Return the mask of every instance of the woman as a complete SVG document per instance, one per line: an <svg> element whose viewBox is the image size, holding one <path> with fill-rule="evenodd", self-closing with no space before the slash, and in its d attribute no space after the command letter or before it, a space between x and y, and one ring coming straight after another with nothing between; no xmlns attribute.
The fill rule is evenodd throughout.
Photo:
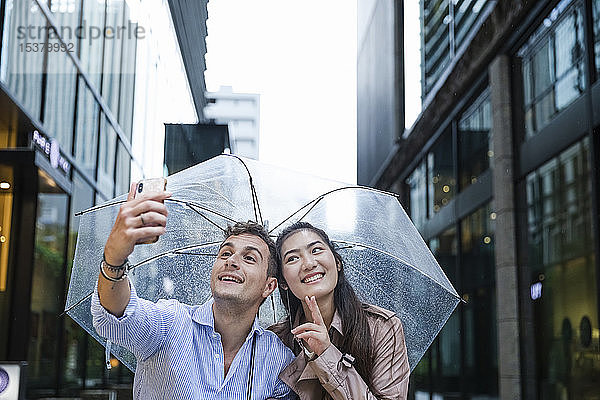
<svg viewBox="0 0 600 400"><path fill-rule="evenodd" d="M297 357L280 375L280 379L293 389L301 399L401 399L407 398L409 369L402 324L393 312L371 305L361 303L345 277L342 259L325 232L305 222L297 222L280 233L276 243L277 251L280 258L278 273L280 295L289 315L289 320L283 321L270 328L293 350Z"/></svg>

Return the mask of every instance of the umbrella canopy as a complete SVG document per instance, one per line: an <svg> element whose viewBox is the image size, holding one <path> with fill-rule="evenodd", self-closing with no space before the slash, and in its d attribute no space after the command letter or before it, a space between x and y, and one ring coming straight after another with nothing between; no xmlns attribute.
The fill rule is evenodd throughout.
<svg viewBox="0 0 600 400"><path fill-rule="evenodd" d="M167 190L174 194L165 203L169 212L166 232L157 243L137 246L129 258L133 270L128 274L140 296L152 301L164 298L173 298L187 304L201 304L210 298L210 272L226 227L237 221L253 220L267 225L273 236L292 222L304 220L326 231L343 256L348 279L363 301L395 311L403 323L410 367L414 368L459 302L459 297L398 201L395 195L364 187L353 186L298 173L230 155L221 155L168 177ZM103 345L107 342L94 331L90 310L91 297L98 274L104 246L122 202L126 199L125 195L81 213L77 245L66 306L67 313ZM261 306L259 317L265 326L285 316L277 292ZM114 345L110 351L130 369L135 370L136 361L133 355L123 348Z"/></svg>

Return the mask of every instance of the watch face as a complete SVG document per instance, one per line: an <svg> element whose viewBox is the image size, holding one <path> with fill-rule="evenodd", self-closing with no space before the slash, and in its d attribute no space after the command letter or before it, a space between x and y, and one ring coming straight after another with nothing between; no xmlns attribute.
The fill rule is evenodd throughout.
<svg viewBox="0 0 600 400"><path fill-rule="evenodd" d="M3 392L7 389L9 382L9 376L7 372L7 371L0 367L0 394L5 393Z"/></svg>

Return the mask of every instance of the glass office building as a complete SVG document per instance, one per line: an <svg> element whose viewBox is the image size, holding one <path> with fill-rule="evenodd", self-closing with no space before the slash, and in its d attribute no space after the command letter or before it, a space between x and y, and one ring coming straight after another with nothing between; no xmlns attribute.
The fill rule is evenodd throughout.
<svg viewBox="0 0 600 400"><path fill-rule="evenodd" d="M420 118L398 141L396 154L384 163L376 187L400 193L405 208L463 300L411 376L410 397L416 399L598 399L600 391L600 330L599 325L600 233L600 0L488 1L422 0L422 85L425 100Z"/></svg>
<svg viewBox="0 0 600 400"><path fill-rule="evenodd" d="M156 2L151 7L138 0L2 0L0 4L0 341L0 360L27 361L27 398L75 396L90 390L113 388L131 396L132 374L115 360L110 374L104 366L104 349L70 319L62 314L74 255L78 221L75 213L128 191L131 180L149 173L151 162L162 172L162 144L157 148L158 159L145 158L147 142L160 142L164 129L154 98L159 98L161 65L149 18L149 8L162 10L162 24L168 26L170 17L166 1ZM193 123L195 116L188 88L179 93L181 107ZM169 51L175 53L180 75L185 77L173 31Z"/></svg>

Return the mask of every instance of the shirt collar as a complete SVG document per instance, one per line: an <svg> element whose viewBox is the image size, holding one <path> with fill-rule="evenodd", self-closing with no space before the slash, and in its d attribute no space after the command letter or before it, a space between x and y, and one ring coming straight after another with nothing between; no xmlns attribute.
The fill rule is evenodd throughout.
<svg viewBox="0 0 600 400"><path fill-rule="evenodd" d="M214 331L214 316L213 312L212 307L214 303L214 299L212 298L197 308L192 315L192 320L201 325L209 327ZM255 317L249 336L251 336L255 331L258 335L262 335L265 329L260 326L259 321L257 317Z"/></svg>

